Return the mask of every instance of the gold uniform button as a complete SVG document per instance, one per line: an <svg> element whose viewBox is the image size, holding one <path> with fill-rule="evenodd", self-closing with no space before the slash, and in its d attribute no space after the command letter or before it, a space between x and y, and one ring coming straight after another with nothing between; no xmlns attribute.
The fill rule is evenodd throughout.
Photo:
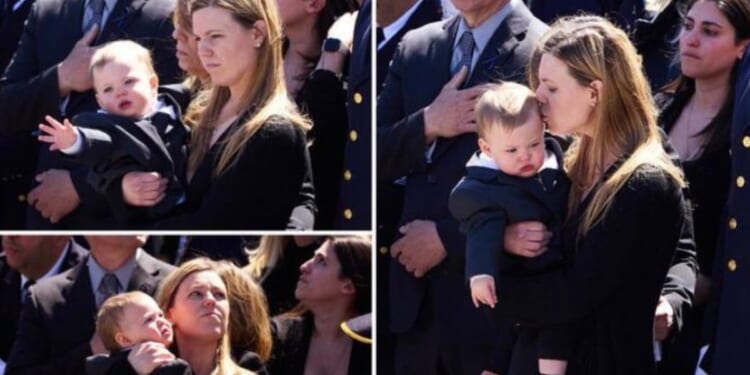
<svg viewBox="0 0 750 375"><path fill-rule="evenodd" d="M740 188L744 187L746 181L745 180L743 176L738 176L736 180L737 187Z"/></svg>
<svg viewBox="0 0 750 375"><path fill-rule="evenodd" d="M388 248L384 246L380 247L379 250L380 254L385 255L388 253Z"/></svg>
<svg viewBox="0 0 750 375"><path fill-rule="evenodd" d="M349 137L352 142L356 142L358 138L358 134L356 130L351 130L349 134Z"/></svg>
<svg viewBox="0 0 750 375"><path fill-rule="evenodd" d="M352 176L351 172L349 170L345 170L343 177L345 181L347 181L351 180Z"/></svg>
<svg viewBox="0 0 750 375"><path fill-rule="evenodd" d="M349 209L345 209L343 213L345 218L345 219L350 220L352 218L353 214L351 210Z"/></svg>
<svg viewBox="0 0 750 375"><path fill-rule="evenodd" d="M750 136L744 136L742 140L742 143L745 148L750 148Z"/></svg>
<svg viewBox="0 0 750 375"><path fill-rule="evenodd" d="M735 230L736 229L738 224L736 219L734 218L730 218L728 225L731 230Z"/></svg>
<svg viewBox="0 0 750 375"><path fill-rule="evenodd" d="M23 194L19 194L17 198L19 202L25 202L26 200L26 196Z"/></svg>
<svg viewBox="0 0 750 375"><path fill-rule="evenodd" d="M737 263L734 259L730 259L727 263L727 267L729 271L733 272L735 271L737 267Z"/></svg>
<svg viewBox="0 0 750 375"><path fill-rule="evenodd" d="M363 100L361 93L357 92L356 91L353 95L353 99L356 104L361 104Z"/></svg>

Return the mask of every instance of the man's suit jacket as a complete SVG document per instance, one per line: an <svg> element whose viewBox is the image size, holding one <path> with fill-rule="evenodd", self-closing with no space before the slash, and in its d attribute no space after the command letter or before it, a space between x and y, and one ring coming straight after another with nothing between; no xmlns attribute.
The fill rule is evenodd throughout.
<svg viewBox="0 0 750 375"><path fill-rule="evenodd" d="M24 29L18 49L0 84L0 116L3 120L0 133L22 133L34 131L46 114L61 119L57 71L57 64L63 61L83 34L81 28L85 0L38 0L34 5ZM175 0L120 0L110 14L106 24L96 41L96 45L119 39L133 39L152 51L156 70L162 84L177 82L180 72L176 62L174 43L171 37L172 28L171 13L175 4ZM74 185L83 203L64 221L63 225L89 229L101 226L109 216L102 196L97 194L84 180L88 169L80 167L56 154L49 152L48 147L40 147L37 170L42 171L52 168L71 169ZM92 90L82 93L73 92L69 97L65 115L69 118L81 112L95 111L98 107ZM41 218L35 210L30 210L29 219L36 227L49 226L49 222Z"/></svg>
<svg viewBox="0 0 750 375"><path fill-rule="evenodd" d="M359 12L355 23L352 53L349 64L349 77L347 92L347 102L348 128L344 156L342 179L335 222L335 229L358 230L369 230L371 221L371 180L372 176L371 159L371 104L372 100L371 89L371 66L372 62L371 47L371 0L365 0Z"/></svg>
<svg viewBox="0 0 750 375"><path fill-rule="evenodd" d="M726 218L721 224L723 229L721 233L714 265L711 301L706 311L705 320L707 335L710 340L712 355L704 368L710 365L710 375L740 374L747 371L747 352L746 339L750 333L750 302L747 291L750 284L750 256L747 252L747 244L750 240L750 209L750 185L745 184L750 177L750 49L744 55L736 84L733 116L730 140L732 160L729 193L726 209Z"/></svg>
<svg viewBox="0 0 750 375"><path fill-rule="evenodd" d="M435 320L441 323L442 340L489 343L489 335L478 310L472 305L464 283L464 257L465 239L448 209L448 198L451 190L464 174L464 164L478 147L476 134L466 134L449 139L438 138L430 164L425 160L424 108L431 103L451 77L450 66L459 19L455 17L444 23L434 23L407 33L392 62L385 86L378 100L378 179L387 182L407 175L402 223L418 219L435 221L440 239L447 252L447 257L423 278L417 279L394 260L390 274L391 314L392 332L406 332L413 327L428 286L435 305ZM464 86L469 87L490 81L505 80L522 81L532 48L546 28L523 4L518 4L494 33Z"/></svg>
<svg viewBox="0 0 750 375"><path fill-rule="evenodd" d="M77 266L64 273L38 283L31 288L31 295L24 305L19 323L17 338L10 355L6 375L23 374L84 374L85 359L91 354L89 342L95 331L95 322L97 310L94 293L92 289L86 259ZM140 291L153 296L161 280L175 268L152 257L141 250L136 266L126 289L130 291Z"/></svg>
<svg viewBox="0 0 750 375"><path fill-rule="evenodd" d="M5 254L0 254L0 319L3 323L4 328L0 332L0 359L7 362L16 334L21 308L21 276L19 272L11 268L7 263ZM66 250L59 271L63 272L78 264L88 253L88 251L74 242L70 241L70 248Z"/></svg>
<svg viewBox="0 0 750 375"><path fill-rule="evenodd" d="M409 18L405 24L397 33L393 35L383 47L377 49L376 92L379 94L385 81L391 60L397 49L399 43L407 32L427 24L441 20L443 11L440 0L423 0Z"/></svg>
<svg viewBox="0 0 750 375"><path fill-rule="evenodd" d="M17 48L25 22L31 10L34 0L26 0L14 10L15 5L20 0L0 0L0 72L4 72Z"/></svg>
<svg viewBox="0 0 750 375"><path fill-rule="evenodd" d="M391 181L385 182L379 181L375 184L378 203L376 209L376 241L378 250L376 264L378 277L377 281L378 287L377 302L378 306L387 306L390 298L388 289L390 260L388 248L392 243L397 231L403 204L404 187ZM439 0L422 0L422 2L411 15L404 26L381 48L377 50L376 93L380 94L387 74L389 65L398 45L403 37L407 32L432 22L439 21L442 17L442 8ZM379 368L384 368L386 372L392 372L393 360L391 352L393 348L389 322L387 314L378 316L378 324L379 328L376 340L381 348L388 348L379 351L378 358Z"/></svg>

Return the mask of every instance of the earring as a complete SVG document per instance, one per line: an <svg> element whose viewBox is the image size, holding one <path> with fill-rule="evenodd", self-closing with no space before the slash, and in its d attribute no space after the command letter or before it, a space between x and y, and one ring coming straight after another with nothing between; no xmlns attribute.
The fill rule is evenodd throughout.
<svg viewBox="0 0 750 375"><path fill-rule="evenodd" d="M260 48L262 44L262 42L258 42L255 46L255 48Z"/></svg>

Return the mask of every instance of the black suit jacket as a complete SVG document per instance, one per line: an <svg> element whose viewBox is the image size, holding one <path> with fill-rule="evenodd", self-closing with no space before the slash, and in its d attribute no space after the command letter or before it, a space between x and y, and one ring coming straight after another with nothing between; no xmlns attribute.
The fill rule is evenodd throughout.
<svg viewBox="0 0 750 375"><path fill-rule="evenodd" d="M379 94L385 81L391 61L403 36L409 31L430 23L441 20L443 13L440 0L423 0L401 29L389 39L385 45L377 50L376 91Z"/></svg>
<svg viewBox="0 0 750 375"><path fill-rule="evenodd" d="M18 322L21 310L21 277L20 273L10 267L6 261L5 254L0 254L0 319L3 323L3 329L0 333L0 359L7 362L16 334ZM79 263L89 253L84 248L70 241L70 247L65 252L59 271L64 272Z"/></svg>
<svg viewBox="0 0 750 375"><path fill-rule="evenodd" d="M517 177L508 175L499 170L478 166L467 166L467 174L453 190L450 196L449 207L454 217L461 222L461 231L467 235L466 250L466 275L467 281L474 276L482 274L493 276L498 287L502 287L502 274L508 272L521 274L539 271L556 263L562 259L561 249L562 243L560 229L565 217L570 182L562 169L563 161L561 148L553 138L547 138L548 149L554 153L560 169L545 169L540 174L530 178ZM523 221L541 221L554 233L548 246L550 250L535 258L523 258L506 253L502 250L505 229L508 224Z"/></svg>
<svg viewBox="0 0 750 375"><path fill-rule="evenodd" d="M27 0L16 9L12 10L17 0L2 0L0 3L0 34L3 38L0 38L0 72L4 72L17 48L24 24L31 10L34 0Z"/></svg>
<svg viewBox="0 0 750 375"><path fill-rule="evenodd" d="M406 332L413 327L427 290L432 294L436 311L435 319L440 322L442 339L458 342L489 343L490 337L478 310L472 305L464 285L465 239L448 209L448 198L451 190L464 174L465 163L477 148L476 134L467 134L449 139L438 138L431 164L425 161L424 108L431 103L451 76L450 64L459 18L455 17L444 23L434 23L410 32L404 37L392 62L385 86L378 100L378 130L377 137L378 177L380 181L389 182L407 175L401 224L417 219L430 220L436 223L438 234L447 252L447 258L421 279L417 279L394 260L390 274L390 302L391 329L395 332ZM465 86L468 87L491 81L504 80L522 81L532 48L546 28L523 4L518 4L498 28L480 57Z"/></svg>
<svg viewBox="0 0 750 375"><path fill-rule="evenodd" d="M81 27L85 0L40 0L34 4L24 29L18 49L4 76L0 81L0 116L3 120L1 132L6 133L32 132L47 114L61 119L57 71L57 64L64 60L82 35ZM175 4L174 0L119 0L109 16L106 24L96 41L96 46L117 39L133 39L152 51L155 67L162 83L176 82L180 74L176 61L174 42L171 37L172 28L171 13ZM80 207L63 220L62 226L91 229L107 224L109 215L103 196L97 193L86 182L87 168L81 167L57 154L49 152L48 147L40 147L37 170L42 171L52 168L61 168L71 170L75 188L82 201ZM80 112L95 111L98 107L92 90L81 93L73 92L66 107L65 117L71 117ZM50 223L42 218L35 210L30 210L28 219L36 228L51 227Z"/></svg>
<svg viewBox="0 0 750 375"><path fill-rule="evenodd" d="M95 331L95 323L97 310L94 293L91 289L90 278L85 259L80 264L64 273L36 284L31 289L31 295L24 305L19 323L17 338L10 355L6 370L6 375L21 374L84 374L85 358L91 354L89 342ZM145 251L141 252L127 288L128 292L138 290L153 296L161 280L172 271L173 267L150 256Z"/></svg>
<svg viewBox="0 0 750 375"><path fill-rule="evenodd" d="M112 208L117 215L118 222L127 227L144 226L145 222L166 216L175 206L180 198L184 196L188 129L181 121L181 111L175 100L166 94L161 94L161 101L175 112L175 119L164 113L157 113L153 117L139 120L109 114L91 113L83 113L75 116L71 122L78 127L83 142L81 151L72 157L91 167L87 180L99 192L105 194L110 191L121 194L121 188L114 186L121 184L122 178L126 173L133 171L156 171L168 180L165 198L156 205L147 209L128 208L124 205L114 204ZM114 201L120 202L121 198Z"/></svg>

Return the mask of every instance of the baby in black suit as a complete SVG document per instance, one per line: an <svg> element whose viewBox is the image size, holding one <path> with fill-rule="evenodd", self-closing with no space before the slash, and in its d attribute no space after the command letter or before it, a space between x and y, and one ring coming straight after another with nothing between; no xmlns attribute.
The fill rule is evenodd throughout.
<svg viewBox="0 0 750 375"><path fill-rule="evenodd" d="M50 150L58 150L92 167L87 181L104 194L111 194L113 190L121 195L119 185L123 176L130 171L155 171L169 180L164 199L154 206L144 210L147 219L161 218L184 199L187 128L181 123L181 110L175 99L168 95L158 93L158 80L149 51L133 41L122 40L109 43L98 49L92 58L90 67L97 101L101 109L98 113L83 113L74 117L72 123L67 118L61 123L50 116L45 117L48 124L40 124L40 141L50 143ZM125 222L133 221L136 217L122 218Z"/></svg>
<svg viewBox="0 0 750 375"><path fill-rule="evenodd" d="M480 98L475 108L477 124L479 151L467 162L467 173L450 194L449 208L454 217L461 222L460 229L467 235L466 256L466 272L470 285L473 302L478 308L482 303L494 308L497 302L495 283L502 289L502 277L511 275L520 276L538 273L560 265L562 260L560 234L555 234L564 220L570 183L562 169L562 150L554 138L546 137L534 94L528 87L515 83L506 82L490 87ZM547 252L535 258L527 259L508 254L503 249L505 228L508 224L522 221L541 221L553 230L553 236ZM540 374L564 374L567 366L568 331L563 327L540 330L538 353ZM492 314L493 322L500 332L496 347L493 362L500 363L497 367L505 367L513 342L512 322L504 321L500 313Z"/></svg>
<svg viewBox="0 0 750 375"><path fill-rule="evenodd" d="M122 374L135 373L127 358L134 345L146 342L153 342L162 344L167 348L173 343L173 333L172 326L154 300L148 295L142 292L136 291L114 295L107 299L102 305L97 315L96 331L104 346L111 353L107 355L98 355L87 358L87 373L91 375ZM194 373L185 360L177 359L160 358L161 365L154 370L152 374L170 375L174 374L186 375Z"/></svg>

